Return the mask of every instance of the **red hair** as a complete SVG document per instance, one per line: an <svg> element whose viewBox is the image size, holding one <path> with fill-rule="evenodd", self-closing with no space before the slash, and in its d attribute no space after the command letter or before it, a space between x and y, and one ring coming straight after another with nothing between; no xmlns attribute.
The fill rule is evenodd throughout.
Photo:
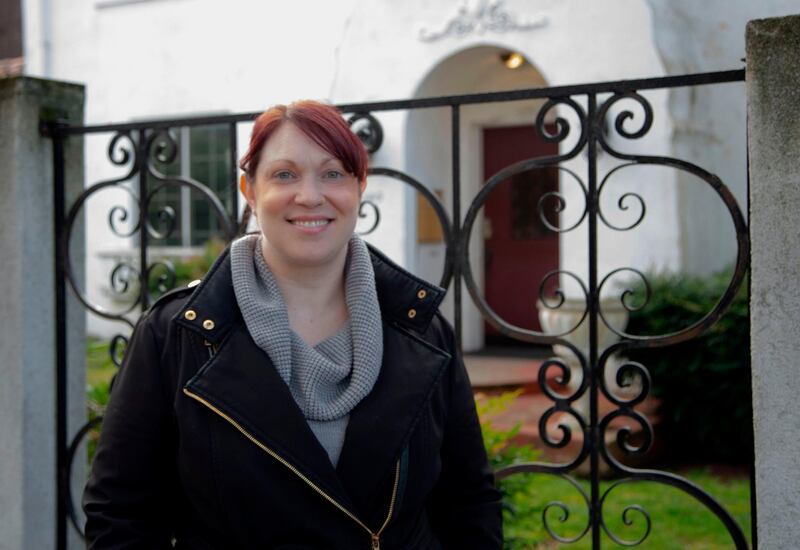
<svg viewBox="0 0 800 550"><path fill-rule="evenodd" d="M368 163L368 154L361 140L354 134L337 109L330 105L311 100L302 100L286 105L274 105L256 118L247 152L241 160L239 166L251 181L252 180L264 146L273 133L285 122L291 122L323 149L341 162L344 169L362 182L366 179Z"/></svg>

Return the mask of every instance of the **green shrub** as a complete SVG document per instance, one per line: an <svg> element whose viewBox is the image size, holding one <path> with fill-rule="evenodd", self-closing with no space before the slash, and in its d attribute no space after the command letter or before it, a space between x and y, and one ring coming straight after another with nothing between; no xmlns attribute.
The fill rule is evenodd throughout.
<svg viewBox="0 0 800 550"><path fill-rule="evenodd" d="M491 467L496 470L513 464L538 461L541 457L541 452L529 445L521 445L513 441L521 429L520 422L507 430L498 429L491 423L495 416L507 409L516 398L522 393L522 389L511 392L507 392L497 396L488 397L480 395L476 397L476 404L481 424L484 443ZM530 489L531 481L528 475L518 474L503 479L498 486L503 496L504 548L510 550L529 548L532 540L540 541L548 539L541 521L540 515L530 513L528 509L531 503Z"/></svg>
<svg viewBox="0 0 800 550"><path fill-rule="evenodd" d="M117 369L113 363L109 351L109 343L101 340L91 339L87 343L86 361L87 369L86 373L87 391L87 410L88 420L92 420L99 416L102 416L108 403L110 382ZM97 425L87 436L88 459L90 463L94 456L100 429Z"/></svg>
<svg viewBox="0 0 800 550"><path fill-rule="evenodd" d="M627 354L630 359L641 362L649 369L653 385L651 393L662 400L660 411L662 434L666 442L666 458L686 462L713 461L731 463L749 463L752 458L753 439L749 355L749 316L747 286L746 279L727 312L702 337L673 346L644 350L631 350ZM650 300L644 308L631 314L627 332L638 335L667 334L686 328L710 312L729 284L732 270L705 277L670 274L647 275L651 290Z"/></svg>
<svg viewBox="0 0 800 550"><path fill-rule="evenodd" d="M220 239L214 238L206 242L203 248L203 252L199 255L181 259L171 259L170 262L174 268L175 276L174 285L170 288L179 288L194 280L203 278L216 259L225 248L226 243ZM149 282L149 286L151 294L156 297L163 293L164 290L158 288L159 283L158 276L166 273L164 269L160 269L151 276Z"/></svg>

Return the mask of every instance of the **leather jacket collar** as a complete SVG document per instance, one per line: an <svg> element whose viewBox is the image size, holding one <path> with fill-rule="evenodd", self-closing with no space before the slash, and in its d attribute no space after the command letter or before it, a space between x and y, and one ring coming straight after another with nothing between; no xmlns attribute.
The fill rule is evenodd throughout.
<svg viewBox="0 0 800 550"><path fill-rule="evenodd" d="M444 297L444 290L421 279L401 268L372 246L368 245L376 279L376 288L383 319L421 334L425 332ZM176 317L177 322L201 335L212 344L219 344L234 323L241 321L241 316L233 290L230 266L230 246L214 264Z"/></svg>

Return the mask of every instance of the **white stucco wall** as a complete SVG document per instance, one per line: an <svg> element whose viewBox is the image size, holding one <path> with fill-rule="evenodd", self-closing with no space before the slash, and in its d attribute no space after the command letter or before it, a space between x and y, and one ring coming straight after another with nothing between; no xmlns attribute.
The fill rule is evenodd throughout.
<svg viewBox="0 0 800 550"><path fill-rule="evenodd" d="M743 67L745 54L745 24L752 19L796 13L800 12L800 3L796 0L760 0L756 2L717 0L699 2L691 0L647 0L654 13L654 34L660 56L669 75L724 70ZM669 95L669 113L674 122L672 146L675 156L695 163L718 176L732 190L746 218L747 210L745 83L729 84L672 90ZM713 272L733 263L736 252L735 233L729 215L718 196L695 177L679 175L679 200L681 231L681 265L684 270L697 273Z"/></svg>
<svg viewBox="0 0 800 550"><path fill-rule="evenodd" d="M696 28L673 16L669 3L656 0L505 0L500 8L521 23L535 23L530 29L501 32L486 30L424 42L419 33L444 29L464 4L470 14L486 2L408 0L402 3L370 0L305 0L276 4L231 0L223 6L212 0L156 0L116 3L109 0L25 0L25 72L86 83L87 92L86 118L91 123L170 116L259 110L273 103L308 97L345 103L537 85L477 63L473 56L460 66L451 62L477 46L521 51L537 67L537 82L555 85L664 75L664 63L671 73L695 70L695 65L677 65L667 51L678 50L680 60L695 56L680 36L708 30L721 20L711 8L693 7L695 15L710 22ZM681 269L715 243L687 237L708 224L687 194L678 190L675 173L661 168L631 168L613 177L603 201L607 215L629 221L636 204L626 214L615 207L618 196L627 190L641 193L648 207L645 221L634 231L624 233L600 229L600 275L616 267ZM445 109L428 111L420 120L401 112L377 113L387 137L372 164L404 170L447 192L450 170L449 112ZM656 124L645 139L630 142L612 137L614 144L628 151L702 156L704 166L720 164L722 179L735 181L741 193L743 168L725 160L736 156L737 143L725 141L740 130L719 122L732 114L725 106L707 110L719 145L715 148L693 148L675 137L673 118L681 132L685 127L677 99L662 92L647 93L656 114ZM368 238L399 262L433 279L438 279L441 251L416 247L414 194L401 183L373 177L366 195L381 206L381 226ZM97 254L132 246L131 239L114 238L107 223L109 209L128 200L119 189L96 196L87 204L88 254L87 284L92 298L102 302L113 262ZM485 107L465 108L462 117L462 213L480 184L480 129L486 125L530 122L535 109L516 105L480 112ZM119 176L125 170L109 164L106 151L110 134L86 139L87 183ZM561 238L562 267L586 278L586 225ZM481 325L465 294L465 339L468 349L482 344ZM727 38L706 54L719 62L717 66L699 65L702 70L736 67ZM569 205L564 217L582 206L576 187L562 177L562 189ZM564 165L585 175L584 155ZM613 165L607 154L599 158L600 176ZM247 139L248 125L239 125L240 154ZM89 330L110 332L92 315ZM724 9L716 2L718 12L734 12L740 18L749 8ZM733 18L725 36L733 36L739 19ZM713 150L719 162L705 162L706 151ZM721 91L697 105L715 104ZM683 214L692 211L693 222Z"/></svg>

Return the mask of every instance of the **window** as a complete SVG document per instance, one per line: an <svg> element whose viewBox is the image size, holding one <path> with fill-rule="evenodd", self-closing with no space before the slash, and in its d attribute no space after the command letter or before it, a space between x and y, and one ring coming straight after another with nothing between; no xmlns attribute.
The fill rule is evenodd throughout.
<svg viewBox="0 0 800 550"><path fill-rule="evenodd" d="M235 207L236 189L233 173L229 127L225 125L184 127L172 134L178 143L178 153L170 164L155 162L155 169L168 176L190 178L207 186L219 199L226 209L226 215L230 218ZM221 234L219 219L215 210L203 194L187 186L166 185L154 195L149 206L149 221L158 233L168 233L167 238L153 239L150 243L155 246L180 246L184 247L201 246L210 239ZM151 178L148 184L151 190L161 182ZM174 213L174 217L169 215L163 217L166 212Z"/></svg>

